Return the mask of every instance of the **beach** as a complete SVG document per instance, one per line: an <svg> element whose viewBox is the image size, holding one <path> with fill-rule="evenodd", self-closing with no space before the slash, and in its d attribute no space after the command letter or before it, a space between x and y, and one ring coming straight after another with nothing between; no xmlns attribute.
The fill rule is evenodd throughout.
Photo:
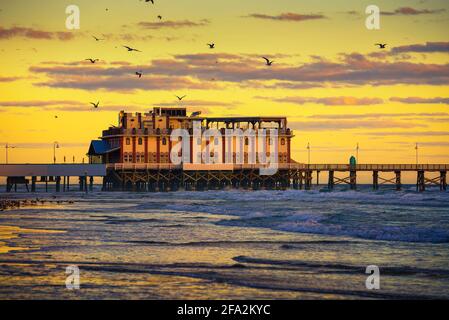
<svg viewBox="0 0 449 320"><path fill-rule="evenodd" d="M86 194L75 192L55 194L59 203L8 209L0 213L0 299L7 299L421 299L449 298L449 193L436 190L416 193L413 186L405 187L403 191L381 190L375 192L361 186L358 191L340 190L327 192L319 188L311 191L246 191L242 190L156 193L100 192L97 185L94 192ZM380 290L367 290L365 283L368 276L365 272L368 265L378 266L380 271ZM66 266L77 266L80 271L80 290L66 289ZM2 194L2 199L32 199L36 194Z"/></svg>

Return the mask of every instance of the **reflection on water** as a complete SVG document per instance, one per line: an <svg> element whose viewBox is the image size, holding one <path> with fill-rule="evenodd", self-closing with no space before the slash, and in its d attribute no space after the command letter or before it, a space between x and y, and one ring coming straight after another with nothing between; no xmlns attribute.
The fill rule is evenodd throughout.
<svg viewBox="0 0 449 320"><path fill-rule="evenodd" d="M308 192L291 190L286 192L268 191L249 192L231 191L160 193L121 193L63 194L57 196L76 201L71 205L27 208L2 212L0 218L0 298L13 299L27 298L42 299L99 299L103 298L126 299L212 299L245 298L272 299L437 298L449 298L449 198L447 193L429 192L422 194L411 192ZM65 288L65 267L76 264L81 270L81 291L70 291ZM381 290L370 291L365 288L365 267L373 264L379 266L381 274Z"/></svg>

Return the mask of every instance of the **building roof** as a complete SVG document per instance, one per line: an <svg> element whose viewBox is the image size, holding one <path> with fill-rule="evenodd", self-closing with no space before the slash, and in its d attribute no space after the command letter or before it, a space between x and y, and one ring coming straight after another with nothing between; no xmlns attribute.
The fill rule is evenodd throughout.
<svg viewBox="0 0 449 320"><path fill-rule="evenodd" d="M89 149L88 155L101 155L109 153L121 149L119 148L111 148L108 142L103 140L92 140Z"/></svg>

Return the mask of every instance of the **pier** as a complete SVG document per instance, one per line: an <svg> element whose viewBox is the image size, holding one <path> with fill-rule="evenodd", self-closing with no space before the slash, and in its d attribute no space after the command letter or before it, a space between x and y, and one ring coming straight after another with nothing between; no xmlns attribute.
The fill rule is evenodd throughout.
<svg viewBox="0 0 449 320"><path fill-rule="evenodd" d="M230 188L282 190L290 189L307 190L311 189L316 178L316 185L320 184L319 178L321 172L328 172L328 190L333 190L336 185L348 185L352 190L357 190L357 174L363 172L372 172L372 187L375 191L382 185L392 185L394 190L402 190L402 172L412 172L416 174L416 190L421 192L432 186L438 186L441 191L447 191L447 172L449 168L449 164L424 164L420 165L406 164L360 164L356 165L334 164L307 164L291 163L289 164L279 164L279 168L276 174L264 176L259 174L259 166L246 164L240 165L197 165L187 164L178 166L167 164L107 164L107 174L103 181L103 190L138 191L174 191L182 189L187 190L212 190ZM386 177L390 174L394 174L393 178Z"/></svg>
<svg viewBox="0 0 449 320"><path fill-rule="evenodd" d="M346 185L356 191L358 183L357 178L359 172L372 172L372 187L375 191L382 185L391 185L396 190L402 190L402 172L413 172L416 176L416 190L421 192L425 191L427 187L436 186L442 191L447 191L447 173L449 169L449 164L359 164L355 165L337 164L303 164L297 163L279 164L277 172L273 175L259 175L260 165L239 164L186 164L182 165L164 164L111 164L37 165L28 164L6 165L0 165L0 176L7 177L6 192L17 191L18 185L22 185L30 192L36 192L36 185L41 184L45 185L45 191L49 191L49 186L54 185L53 190L57 192L67 192L73 190L88 192L93 190L94 177L101 177L103 181L102 191L141 191L158 192L184 190L214 190L230 188L280 190L292 189L303 190L310 190L315 182L320 185L320 173L328 173L327 185L329 190L333 190L336 185ZM75 181L75 185L69 183Z"/></svg>
<svg viewBox="0 0 449 320"><path fill-rule="evenodd" d="M80 191L88 192L93 190L94 177L102 177L106 176L106 166L99 164L4 164L0 166L0 177L6 177L6 192L17 191L18 186L22 185L30 192L36 192L36 186L40 184L45 186L45 191L49 192L49 187L53 185L56 192L63 192L70 191L72 186ZM74 181L77 183L76 187L73 186Z"/></svg>

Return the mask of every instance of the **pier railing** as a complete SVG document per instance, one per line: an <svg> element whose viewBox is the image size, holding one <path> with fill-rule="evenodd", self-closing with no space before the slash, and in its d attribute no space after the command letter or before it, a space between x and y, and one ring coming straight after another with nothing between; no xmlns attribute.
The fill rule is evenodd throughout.
<svg viewBox="0 0 449 320"><path fill-rule="evenodd" d="M276 166L281 170L300 170L323 171L436 171L449 171L449 164L359 164L355 165L343 164L314 164L292 163L280 163ZM118 163L114 164L108 164L106 169L118 170L178 170L182 169L187 170L245 170L254 170L267 167L267 165L261 164L190 164L178 165L166 163L141 164L133 163Z"/></svg>

